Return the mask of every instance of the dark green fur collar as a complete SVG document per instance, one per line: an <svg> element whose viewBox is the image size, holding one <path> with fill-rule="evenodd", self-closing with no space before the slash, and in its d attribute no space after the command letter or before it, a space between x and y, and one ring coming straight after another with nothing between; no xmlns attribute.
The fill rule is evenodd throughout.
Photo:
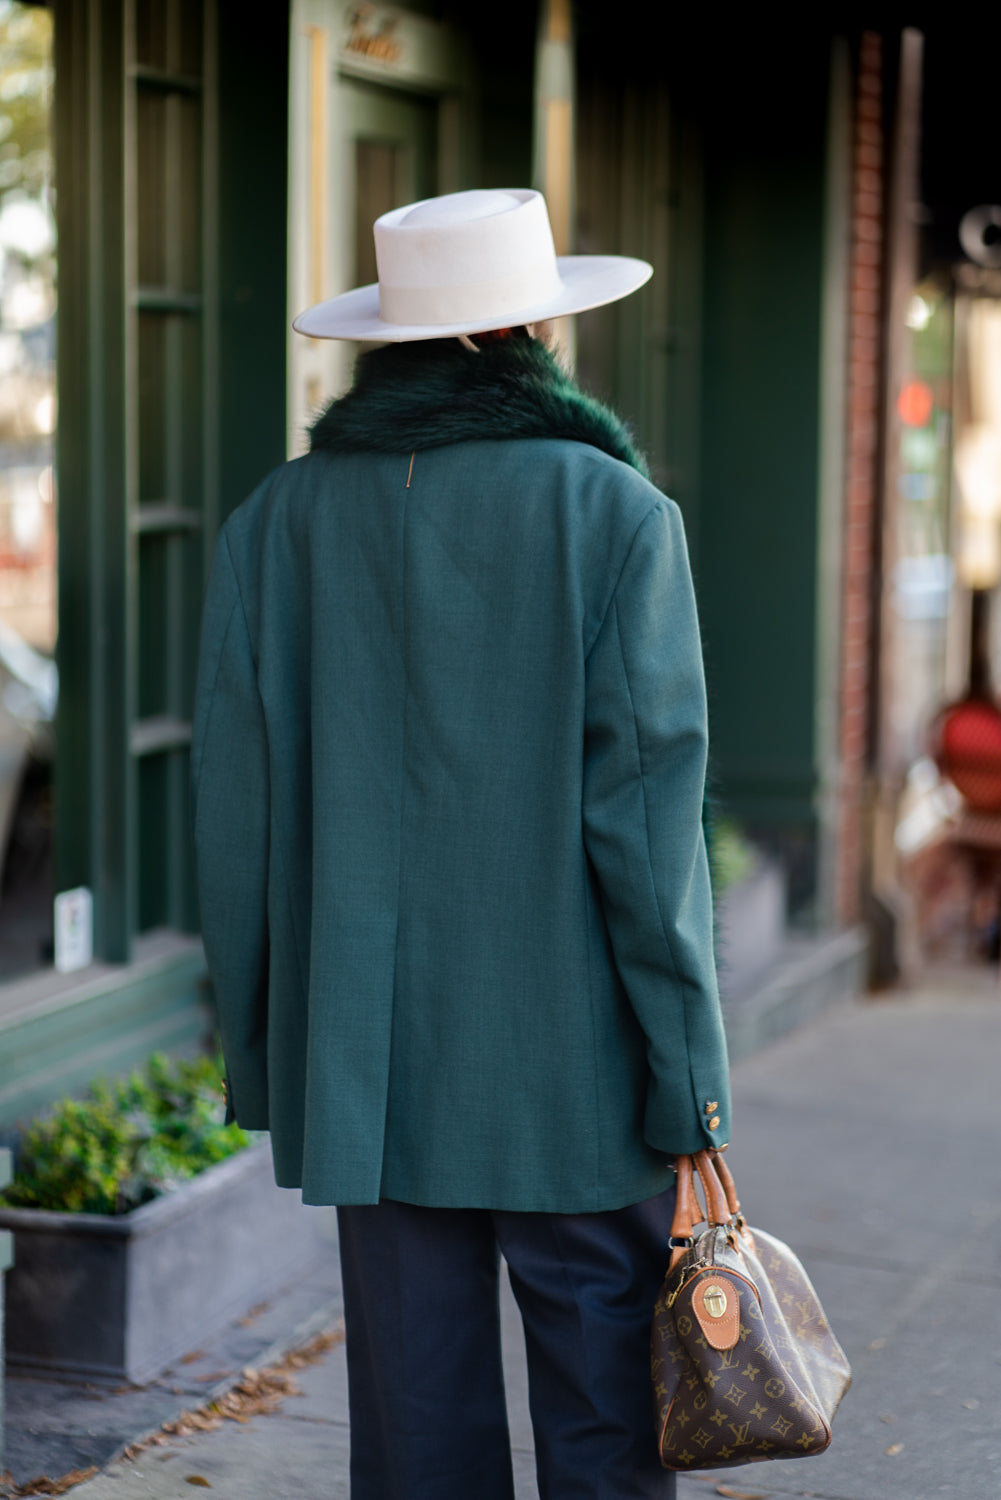
<svg viewBox="0 0 1001 1500"><path fill-rule="evenodd" d="M311 429L311 449L331 452L364 451L403 453L475 439L562 438L593 445L647 475L646 461L634 445L627 427L611 410L579 388L544 345L520 330L504 339L484 344L476 354L453 338L385 345L360 356L352 391L332 403Z"/></svg>

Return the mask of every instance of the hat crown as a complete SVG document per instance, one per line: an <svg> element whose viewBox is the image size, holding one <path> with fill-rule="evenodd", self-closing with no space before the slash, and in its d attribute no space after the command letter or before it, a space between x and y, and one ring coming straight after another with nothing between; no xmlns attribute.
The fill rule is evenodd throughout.
<svg viewBox="0 0 1001 1500"><path fill-rule="evenodd" d="M376 220L374 233L379 282L380 318L398 325L444 326L482 318L484 324L526 312L556 297L563 290L544 198L535 190L471 190L422 201L393 210Z"/></svg>
<svg viewBox="0 0 1001 1500"><path fill-rule="evenodd" d="M410 227L457 224L493 216L517 207L520 201L513 193L503 190L472 189L421 201L407 210L397 211L404 213L400 223Z"/></svg>

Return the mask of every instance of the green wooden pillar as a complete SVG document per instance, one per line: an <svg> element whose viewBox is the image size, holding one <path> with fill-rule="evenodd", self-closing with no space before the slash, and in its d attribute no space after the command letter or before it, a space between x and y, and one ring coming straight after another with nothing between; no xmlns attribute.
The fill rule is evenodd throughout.
<svg viewBox="0 0 1001 1500"><path fill-rule="evenodd" d="M56 774L56 889L85 885L94 891L96 957L128 963L136 934L156 928L198 930L189 827L188 748L198 629L205 573L220 520L285 453L285 406L288 6L275 3L247 24L246 8L228 0L54 0L59 261L58 426L60 673Z"/></svg>
<svg viewBox="0 0 1001 1500"><path fill-rule="evenodd" d="M57 466L59 517L59 632L57 654L60 679L55 777L56 811L56 890L89 885L95 894L95 951L111 961L128 959L135 922L135 782L128 749L128 727L133 714L130 611L133 588L126 521L126 455L125 146L126 128L124 4L119 0L57 0L54 6L55 122L59 256L59 317Z"/></svg>

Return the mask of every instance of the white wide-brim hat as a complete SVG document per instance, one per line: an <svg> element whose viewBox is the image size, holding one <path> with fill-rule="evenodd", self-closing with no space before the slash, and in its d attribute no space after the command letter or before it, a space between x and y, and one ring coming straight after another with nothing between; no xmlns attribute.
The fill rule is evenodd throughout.
<svg viewBox="0 0 1001 1500"><path fill-rule="evenodd" d="M318 303L295 318L293 326L299 333L318 338L397 342L446 337L538 322L580 312L620 299L641 287L653 273L649 263L628 257L587 255L557 257L543 195L531 189L466 191L428 199L392 210L375 221L374 236L379 281Z"/></svg>

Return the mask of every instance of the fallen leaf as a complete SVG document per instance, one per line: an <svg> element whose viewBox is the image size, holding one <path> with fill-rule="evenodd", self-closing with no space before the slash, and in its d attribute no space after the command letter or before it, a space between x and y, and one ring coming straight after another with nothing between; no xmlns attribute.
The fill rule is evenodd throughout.
<svg viewBox="0 0 1001 1500"><path fill-rule="evenodd" d="M766 1492L754 1492L739 1490L725 1484L721 1484L716 1487L716 1493L731 1500L770 1500Z"/></svg>
<svg viewBox="0 0 1001 1500"><path fill-rule="evenodd" d="M904 1444L900 1443L895 1443L885 1449L885 1454L888 1456L895 1456L902 1452Z"/></svg>
<svg viewBox="0 0 1001 1500"><path fill-rule="evenodd" d="M220 1381L232 1375L232 1370L224 1369L201 1374L194 1377L198 1383L207 1383Z"/></svg>
<svg viewBox="0 0 1001 1500"><path fill-rule="evenodd" d="M867 1346L868 1350L873 1351L877 1351L883 1349L886 1345L886 1338L880 1338L872 1340Z"/></svg>
<svg viewBox="0 0 1001 1500"><path fill-rule="evenodd" d="M270 1305L266 1300L251 1307L246 1315L238 1320L240 1326L251 1326Z"/></svg>
<svg viewBox="0 0 1001 1500"><path fill-rule="evenodd" d="M60 1496L79 1484L95 1476L98 1472L98 1466L94 1465L84 1469L71 1470L55 1479L42 1475L35 1478L20 1486L14 1484L10 1475L6 1474L2 1477L5 1482L4 1496L13 1500L17 1497L40 1496ZM7 1479L11 1479L11 1488L6 1488Z"/></svg>
<svg viewBox="0 0 1001 1500"><path fill-rule="evenodd" d="M213 1413L206 1407L180 1413L173 1421L162 1424L161 1432L176 1436L187 1436L196 1431L212 1431L222 1426L222 1418L217 1414Z"/></svg>
<svg viewBox="0 0 1001 1500"><path fill-rule="evenodd" d="M157 1432L126 1448L123 1457L133 1460L150 1447L163 1444L173 1438L219 1429L225 1419L246 1425L254 1416L267 1415L279 1408L288 1397L300 1395L301 1391L292 1372L317 1362L332 1348L343 1342L344 1334L343 1325L317 1334L304 1344L292 1350L274 1365L259 1369L247 1366L230 1390L200 1406L180 1412L176 1418L163 1424ZM261 1304L257 1313L268 1304ZM216 1372L224 1377L227 1372Z"/></svg>
<svg viewBox="0 0 1001 1500"><path fill-rule="evenodd" d="M888 1414L880 1415L880 1421L885 1424L893 1424L896 1420L895 1416Z"/></svg>
<svg viewBox="0 0 1001 1500"><path fill-rule="evenodd" d="M201 1475L193 1474L186 1477L185 1482L191 1485L208 1488L212 1487L209 1481Z"/></svg>
<svg viewBox="0 0 1001 1500"><path fill-rule="evenodd" d="M205 1357L205 1351L200 1349L196 1349L182 1356L178 1362L183 1365L187 1365L196 1362Z"/></svg>
<svg viewBox="0 0 1001 1500"><path fill-rule="evenodd" d="M332 1348L343 1341L343 1330L338 1328L318 1334L306 1344L290 1352L285 1362L291 1369L314 1363Z"/></svg>

